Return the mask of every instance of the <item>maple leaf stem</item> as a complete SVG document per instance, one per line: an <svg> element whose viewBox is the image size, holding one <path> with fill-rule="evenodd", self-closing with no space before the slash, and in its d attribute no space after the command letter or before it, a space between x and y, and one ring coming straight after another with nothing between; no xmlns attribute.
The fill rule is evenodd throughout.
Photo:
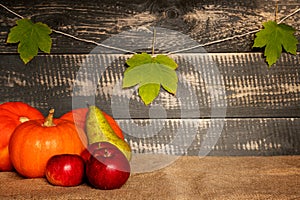
<svg viewBox="0 0 300 200"><path fill-rule="evenodd" d="M275 20L274 20L277 24L277 20L278 16L277 18L278 14L278 0L275 2Z"/></svg>
<svg viewBox="0 0 300 200"><path fill-rule="evenodd" d="M152 47L152 56L154 56L155 52L155 48L156 34L156 29L157 28L153 27L153 34Z"/></svg>

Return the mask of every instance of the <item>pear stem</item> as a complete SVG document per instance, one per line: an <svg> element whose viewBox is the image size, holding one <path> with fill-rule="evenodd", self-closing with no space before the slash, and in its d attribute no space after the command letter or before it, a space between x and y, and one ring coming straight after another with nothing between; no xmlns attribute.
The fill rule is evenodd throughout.
<svg viewBox="0 0 300 200"><path fill-rule="evenodd" d="M43 126L48 127L55 126L55 124L53 122L54 109L53 108L49 110L49 114L48 115L45 119L44 124L43 122Z"/></svg>

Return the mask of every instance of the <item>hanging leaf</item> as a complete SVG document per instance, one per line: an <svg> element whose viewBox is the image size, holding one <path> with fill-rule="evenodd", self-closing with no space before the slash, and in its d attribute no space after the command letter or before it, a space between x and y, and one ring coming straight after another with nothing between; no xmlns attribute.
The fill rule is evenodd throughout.
<svg viewBox="0 0 300 200"><path fill-rule="evenodd" d="M160 85L158 84L152 83L148 83L150 84L146 84L139 87L139 91L138 91L141 98L146 105L150 104L159 94L160 90Z"/></svg>
<svg viewBox="0 0 300 200"><path fill-rule="evenodd" d="M138 91L140 96L146 105L150 104L158 95L160 90L161 86L170 93L175 94L177 89L177 84L178 80L177 75L175 71L178 66L176 62L172 59L165 55L158 55L154 57L146 53L136 54L126 61L127 65L129 66L124 73L123 88L133 87L131 86L139 85L139 89Z"/></svg>
<svg viewBox="0 0 300 200"><path fill-rule="evenodd" d="M266 60L269 66L269 67L275 63L276 63L282 52L282 46L286 52L296 55L298 41L296 37L294 36L295 30L295 29L288 25L284 24L278 24L274 21L269 21L264 23L263 22L264 29L263 29L256 33L256 38L255 38L253 47L258 47L260 48L265 47L264 54L266 56Z"/></svg>
<svg viewBox="0 0 300 200"><path fill-rule="evenodd" d="M18 46L18 54L19 52L21 58L26 65L32 58L38 54L38 50L40 49L42 51L46 53L50 53L50 51L52 43L51 38L49 35L52 31L51 30L47 25L40 22L36 23L34 23L29 19L21 19L16 21L17 24L18 25L10 29L10 33L8 34L7 43L19 43Z"/></svg>

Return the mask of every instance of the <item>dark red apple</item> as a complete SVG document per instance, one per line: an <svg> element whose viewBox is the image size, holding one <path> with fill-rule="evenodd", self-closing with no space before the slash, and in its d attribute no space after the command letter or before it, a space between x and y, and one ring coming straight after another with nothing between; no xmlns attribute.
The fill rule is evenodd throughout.
<svg viewBox="0 0 300 200"><path fill-rule="evenodd" d="M86 164L89 159L90 159L91 155L90 151L88 149L84 149L86 150L82 151L81 156L83 159Z"/></svg>
<svg viewBox="0 0 300 200"><path fill-rule="evenodd" d="M50 158L47 163L45 171L45 174L46 178L51 184L59 186L76 186L82 183L85 173L85 164L83 159L80 155L70 154L59 154L61 155L56 155Z"/></svg>
<svg viewBox="0 0 300 200"><path fill-rule="evenodd" d="M81 157L84 159L85 163L87 162L95 150L105 148L117 148L116 146L108 142L95 142L97 143L93 143L89 145L88 144L88 148L84 150L81 154Z"/></svg>
<svg viewBox="0 0 300 200"><path fill-rule="evenodd" d="M89 182L92 185L96 188L101 189L107 190L116 189L122 187L127 181L130 175L130 163L124 155L118 148L112 147L102 147L104 148L97 149L91 154L94 155L90 157L86 164L86 175Z"/></svg>

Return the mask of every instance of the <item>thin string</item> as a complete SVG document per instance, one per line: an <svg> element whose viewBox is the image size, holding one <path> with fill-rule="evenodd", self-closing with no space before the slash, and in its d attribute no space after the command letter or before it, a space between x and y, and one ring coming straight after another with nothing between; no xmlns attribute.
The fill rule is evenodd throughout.
<svg viewBox="0 0 300 200"><path fill-rule="evenodd" d="M294 15L298 12L300 11L300 8L297 9L288 15L283 18L278 22L279 24L286 20L288 18Z"/></svg>
<svg viewBox="0 0 300 200"><path fill-rule="evenodd" d="M253 34L261 30L259 29L258 29L240 35L236 35L222 39L209 42L202 44L201 44L187 48L182 49L174 51L169 52L167 55L178 53L191 50L197 48L206 46L214 44L219 43L237 38L243 37L248 35ZM116 47L106 45L90 40L79 38L75 36L56 30L52 29L53 32L72 38L76 40L81 41L88 43L90 43L110 49L112 49L128 53L136 54L136 52ZM278 22L279 24L281 23L290 17L294 15L300 11L300 8L297 8L297 9L288 15L284 17ZM23 19L24 17L13 11L2 4L0 2L0 6L2 7L11 13Z"/></svg>
<svg viewBox="0 0 300 200"><path fill-rule="evenodd" d="M18 16L18 17L23 19L24 17L13 11L0 3L0 7L1 6L8 11L13 14L17 16Z"/></svg>
<svg viewBox="0 0 300 200"><path fill-rule="evenodd" d="M92 40L90 40L79 38L75 36L59 31L55 30L52 29L53 32L69 37L79 41L83 41L83 42L95 44L95 45L104 47L110 49L121 51L125 53L129 53L136 54L138 53L132 51L120 48L107 45L102 44L94 41Z"/></svg>
<svg viewBox="0 0 300 200"><path fill-rule="evenodd" d="M53 29L52 30L51 28L52 32L66 36L72 38L76 40L94 44L98 46L101 46L105 48L121 51L125 53L130 53L135 54L137 53L129 50L128 50L120 48L107 45L102 44L95 41L79 38L77 37L64 32ZM11 13L22 19L24 19L25 18L21 15L13 11L2 4L0 2L0 6L2 7Z"/></svg>
<svg viewBox="0 0 300 200"><path fill-rule="evenodd" d="M182 49L176 51L172 51L168 53L168 55L182 52L191 50L197 48L206 46L214 44L219 43L230 40L248 35L258 32L260 30L254 30L240 35L236 35L222 39L209 42L202 44L201 44L194 46Z"/></svg>
<svg viewBox="0 0 300 200"><path fill-rule="evenodd" d="M248 35L253 34L261 30L259 29L258 29L239 35L237 35L222 39L201 44L187 48L175 51L172 51L168 53L168 55L182 52L190 50L197 48L206 46L214 44L219 43L230 40L237 38L243 37ZM281 23L290 17L294 15L298 12L300 11L300 8L297 9L288 15L281 19L278 23L279 24Z"/></svg>

